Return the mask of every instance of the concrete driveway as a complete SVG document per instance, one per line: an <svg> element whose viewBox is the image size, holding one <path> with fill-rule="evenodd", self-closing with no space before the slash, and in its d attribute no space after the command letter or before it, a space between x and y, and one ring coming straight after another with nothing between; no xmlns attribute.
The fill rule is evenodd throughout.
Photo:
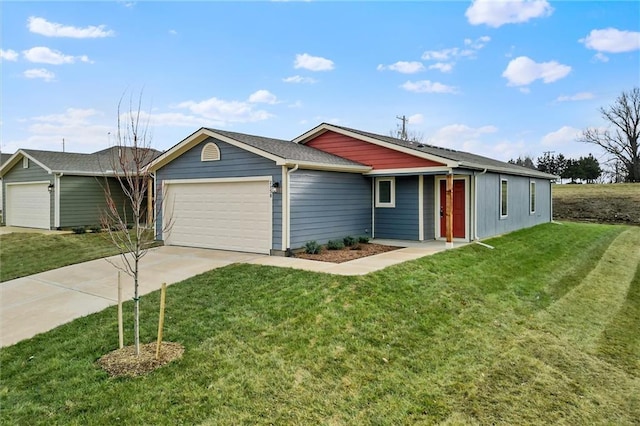
<svg viewBox="0 0 640 426"><path fill-rule="evenodd" d="M109 306L117 304L117 269L103 258L45 272L5 282L0 284L0 347L7 346L49 330L76 318L100 311ZM179 247L168 246L151 249L143 259L141 265L140 294L146 294L160 288L163 282L172 284L209 270L240 262L252 262L261 260L265 255ZM122 272L123 301L133 298L133 279ZM107 259L120 263L119 255Z"/></svg>

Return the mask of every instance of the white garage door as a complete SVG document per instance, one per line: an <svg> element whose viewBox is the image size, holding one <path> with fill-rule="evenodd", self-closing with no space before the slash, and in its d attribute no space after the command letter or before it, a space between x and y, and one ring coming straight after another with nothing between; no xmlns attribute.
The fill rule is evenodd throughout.
<svg viewBox="0 0 640 426"><path fill-rule="evenodd" d="M50 194L48 190L49 182L41 182L39 183L17 184L6 184L6 209L7 218L6 222L7 226L11 226L50 229Z"/></svg>
<svg viewBox="0 0 640 426"><path fill-rule="evenodd" d="M166 183L165 189L164 212L165 240L165 244L268 254L271 248L272 218L271 198L269 180L259 181L223 181L190 183L192 182Z"/></svg>

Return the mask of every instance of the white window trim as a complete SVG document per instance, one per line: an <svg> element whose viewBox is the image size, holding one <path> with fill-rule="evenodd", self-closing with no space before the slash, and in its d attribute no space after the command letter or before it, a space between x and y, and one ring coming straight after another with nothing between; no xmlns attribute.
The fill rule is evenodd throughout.
<svg viewBox="0 0 640 426"><path fill-rule="evenodd" d="M509 184L508 183L508 179L504 178L500 178L499 193L499 214L501 219L503 219L508 217L509 207L509 203L508 194L509 190L508 188ZM503 186L503 182L507 184L506 205L506 214L503 215L502 210Z"/></svg>
<svg viewBox="0 0 640 426"><path fill-rule="evenodd" d="M22 162L22 168L26 168L25 169L29 167L29 161L28 157L23 157Z"/></svg>
<svg viewBox="0 0 640 426"><path fill-rule="evenodd" d="M532 180L530 180L529 185L529 211L531 215L535 214L536 212L537 204L537 200L536 181ZM532 200L532 196L533 194L533 198Z"/></svg>
<svg viewBox="0 0 640 426"><path fill-rule="evenodd" d="M384 178L376 178L375 193L375 207L380 208L395 208L395 177L386 177ZM391 186L390 202L380 202L379 198L380 194L380 187L379 189L380 182L390 182Z"/></svg>
<svg viewBox="0 0 640 426"><path fill-rule="evenodd" d="M201 151L201 161L204 162L214 161L218 161L221 159L221 155L219 147L214 143L212 142L208 142L210 143L205 144ZM217 157L215 158L205 158L205 152L209 150L212 146L215 150L217 153Z"/></svg>

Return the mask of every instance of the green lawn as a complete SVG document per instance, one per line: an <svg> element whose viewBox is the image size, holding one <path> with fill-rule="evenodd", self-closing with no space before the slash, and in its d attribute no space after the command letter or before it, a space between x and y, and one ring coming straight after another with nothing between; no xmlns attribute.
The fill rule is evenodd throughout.
<svg viewBox="0 0 640 426"><path fill-rule="evenodd" d="M0 282L49 270L77 263L113 255L119 253L106 233L89 233L81 235L69 234L48 235L33 233L12 233L10 234L0 235Z"/></svg>
<svg viewBox="0 0 640 426"><path fill-rule="evenodd" d="M564 225L547 224L487 241L495 247L494 251L475 244L398 265L363 277L344 277L253 265L234 265L205 273L168 288L165 339L182 343L186 350L183 358L144 377L111 379L95 364L98 358L118 345L115 307L75 321L44 334L1 350L0 419L1 424L386 424L637 424L640 412L640 228L572 223ZM142 297L143 341L153 341L157 325L158 293Z"/></svg>

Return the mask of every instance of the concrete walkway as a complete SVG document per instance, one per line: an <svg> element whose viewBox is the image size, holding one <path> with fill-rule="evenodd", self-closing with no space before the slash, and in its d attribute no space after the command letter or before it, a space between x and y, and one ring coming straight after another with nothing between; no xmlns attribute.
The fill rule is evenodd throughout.
<svg viewBox="0 0 640 426"><path fill-rule="evenodd" d="M0 347L7 346L49 330L72 320L104 309L117 303L117 269L105 259L98 259L0 283ZM415 259L445 250L445 243L430 241L397 250L338 264L300 259L234 252L170 246L160 247L150 250L141 262L140 294L146 294L159 289L162 283L172 284L213 269L236 263L247 263L291 268L342 275L363 275L402 262ZM133 295L132 278L121 272L123 300L131 299ZM106 259L116 263L121 262L119 255ZM384 241L388 244L402 246L402 241Z"/></svg>

